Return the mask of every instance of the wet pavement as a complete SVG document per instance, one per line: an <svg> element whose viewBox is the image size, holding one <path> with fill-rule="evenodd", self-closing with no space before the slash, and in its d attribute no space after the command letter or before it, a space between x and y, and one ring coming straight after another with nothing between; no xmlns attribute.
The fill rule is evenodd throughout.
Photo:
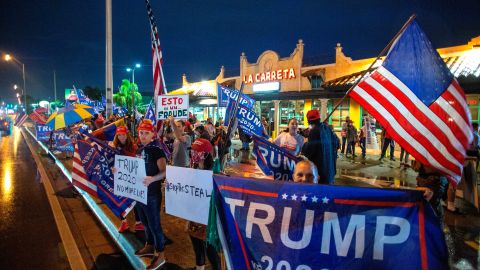
<svg viewBox="0 0 480 270"><path fill-rule="evenodd" d="M36 166L31 156L30 151L25 142L19 129L13 128L12 135L0 137L0 145L2 152L0 156L0 269L69 269L69 265L65 255L52 212L42 184L39 180L40 178L37 174Z"/></svg>

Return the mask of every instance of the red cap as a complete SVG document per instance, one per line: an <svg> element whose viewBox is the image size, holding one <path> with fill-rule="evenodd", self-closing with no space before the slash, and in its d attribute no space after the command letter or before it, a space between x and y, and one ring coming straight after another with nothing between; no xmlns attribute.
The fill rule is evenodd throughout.
<svg viewBox="0 0 480 270"><path fill-rule="evenodd" d="M116 133L118 135L124 135L128 134L128 128L125 126L119 126L118 128L117 126Z"/></svg>
<svg viewBox="0 0 480 270"><path fill-rule="evenodd" d="M314 109L315 110L311 110L307 112L307 117L308 121L312 121L320 119L320 112L318 110Z"/></svg>
<svg viewBox="0 0 480 270"><path fill-rule="evenodd" d="M145 130L143 131L149 131L153 133L154 133L154 127L151 120L145 119L139 124L137 131Z"/></svg>
<svg viewBox="0 0 480 270"><path fill-rule="evenodd" d="M202 152L211 153L213 148L211 143L207 140L202 138L198 138L200 139L195 140L191 147L191 149L198 152Z"/></svg>

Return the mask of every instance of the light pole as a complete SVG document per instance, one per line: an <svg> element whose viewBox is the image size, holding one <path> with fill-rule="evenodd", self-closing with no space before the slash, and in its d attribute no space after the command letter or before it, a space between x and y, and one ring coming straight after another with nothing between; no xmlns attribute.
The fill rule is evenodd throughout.
<svg viewBox="0 0 480 270"><path fill-rule="evenodd" d="M132 126L131 131L132 129L132 134L134 134L135 124L136 117L135 112L135 97L134 92L135 88L135 75L134 77L135 71L136 69L141 67L141 65L137 63L138 64L135 64L133 68L127 68L126 71L128 72L132 72L132 118L133 116L132 122Z"/></svg>
<svg viewBox="0 0 480 270"><path fill-rule="evenodd" d="M22 92L24 96L25 110L26 113L28 113L28 105L26 99L26 88L25 71L25 65L17 59L12 56L9 54L5 54L4 59L4 60L8 62L8 61L12 60L17 63L21 65L22 67L23 86L23 88Z"/></svg>

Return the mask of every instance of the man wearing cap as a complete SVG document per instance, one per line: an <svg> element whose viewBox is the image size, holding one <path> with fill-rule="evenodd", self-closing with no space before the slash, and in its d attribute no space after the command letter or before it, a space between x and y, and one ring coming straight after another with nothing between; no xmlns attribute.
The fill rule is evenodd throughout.
<svg viewBox="0 0 480 270"><path fill-rule="evenodd" d="M308 138L308 143L306 143L302 149L302 153L317 166L319 173L319 184L332 184L336 173L336 155L337 143L336 136L327 124L320 122L320 114L318 110L310 110L307 114L307 118L308 122L311 127Z"/></svg>
<svg viewBox="0 0 480 270"><path fill-rule="evenodd" d="M146 269L157 269L165 263L164 246L165 248L165 237L163 233L160 221L160 216L162 196L161 189L161 181L166 177L166 157L162 150L154 140L154 126L150 120L142 120L138 127L138 134L140 142L139 148L137 151L137 157L142 157L145 161L146 176L143 182L148 188L147 201L147 206L139 202L135 206L138 211L141 220L145 227L146 245L135 253L138 256L154 256L150 264Z"/></svg>

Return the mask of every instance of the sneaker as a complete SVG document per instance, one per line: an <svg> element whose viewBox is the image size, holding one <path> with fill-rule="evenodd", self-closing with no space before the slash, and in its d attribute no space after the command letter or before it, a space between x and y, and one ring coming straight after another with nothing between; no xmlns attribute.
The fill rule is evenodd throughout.
<svg viewBox="0 0 480 270"><path fill-rule="evenodd" d="M139 222L136 222L135 225L135 231L144 231L145 229L143 223Z"/></svg>
<svg viewBox="0 0 480 270"><path fill-rule="evenodd" d="M128 220L123 220L122 219L121 224L118 230L119 233L123 233L129 230L129 225L127 221Z"/></svg>
<svg viewBox="0 0 480 270"><path fill-rule="evenodd" d="M154 254L154 249L153 245L147 244L143 247L143 248L135 252L135 256L136 255L140 257L149 256L153 256Z"/></svg>
<svg viewBox="0 0 480 270"><path fill-rule="evenodd" d="M154 256L154 257L151 263L146 269L147 270L154 270L158 269L167 262L163 256Z"/></svg>
<svg viewBox="0 0 480 270"><path fill-rule="evenodd" d="M390 158L391 161L395 161L395 158Z"/></svg>

